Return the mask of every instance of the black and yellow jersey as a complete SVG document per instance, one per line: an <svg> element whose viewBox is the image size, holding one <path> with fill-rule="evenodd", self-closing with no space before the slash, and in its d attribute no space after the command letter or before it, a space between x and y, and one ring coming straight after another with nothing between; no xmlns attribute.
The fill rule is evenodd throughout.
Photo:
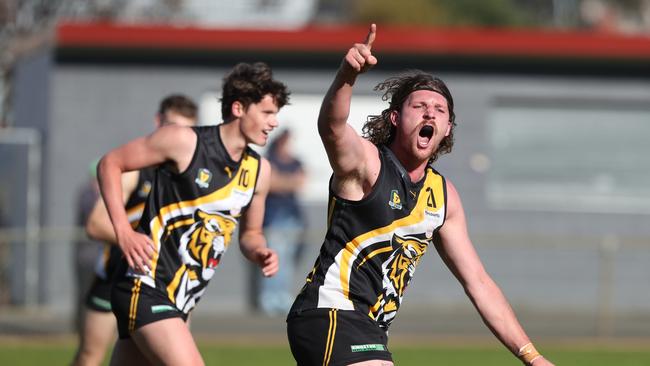
<svg viewBox="0 0 650 366"><path fill-rule="evenodd" d="M260 170L260 156L248 146L239 161L233 161L222 142L218 126L193 127L197 135L197 144L190 166L182 173L175 173L163 164L158 168L137 230L151 236L158 253L153 260L150 275L141 275L129 270L125 276L135 277L144 284L160 291L183 313L188 313L200 298L227 248L240 217L248 207L253 197Z"/></svg>
<svg viewBox="0 0 650 366"><path fill-rule="evenodd" d="M381 165L380 172L372 192L360 201L349 201L336 196L331 190L328 208L328 229L318 257L305 285L298 296L290 312L293 313L316 308L330 308L361 311L371 317L384 329L388 327L398 311L403 295L413 276L415 269L421 258L431 245L434 234L444 223L446 212L446 189L444 177L434 170L431 164L427 165L425 176L418 183L412 183L406 171L390 150L380 145L379 154Z"/></svg>
<svg viewBox="0 0 650 366"><path fill-rule="evenodd" d="M145 203L153 183L155 172L155 167L149 167L138 171L138 180L134 190L129 196L125 205L128 220L134 228L137 226L144 210ZM95 265L95 272L97 276L104 280L109 280L115 272L119 263L122 254L119 246L109 243L105 243Z"/></svg>

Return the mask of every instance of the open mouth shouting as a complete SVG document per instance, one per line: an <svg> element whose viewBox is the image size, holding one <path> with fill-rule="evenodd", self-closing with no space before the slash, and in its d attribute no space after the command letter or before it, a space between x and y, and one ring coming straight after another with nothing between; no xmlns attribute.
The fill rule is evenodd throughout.
<svg viewBox="0 0 650 366"><path fill-rule="evenodd" d="M434 127L430 125L423 125L418 133L418 137L417 142L419 148L426 148L430 145L432 138L434 134Z"/></svg>

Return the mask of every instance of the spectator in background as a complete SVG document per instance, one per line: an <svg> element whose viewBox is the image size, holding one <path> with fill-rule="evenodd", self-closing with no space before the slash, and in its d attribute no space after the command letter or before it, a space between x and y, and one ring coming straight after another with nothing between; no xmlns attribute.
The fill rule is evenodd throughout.
<svg viewBox="0 0 650 366"><path fill-rule="evenodd" d="M75 281L75 295L74 324L76 332L81 329L82 323L83 304L85 300L85 296L92 283L97 253L101 250L102 246L101 242L90 238L84 234L80 233L74 245ZM94 206L95 202L99 196L99 190L96 178L96 172L97 160L94 160L89 167L88 176L79 190L76 203L76 224L78 228L84 228Z"/></svg>
<svg viewBox="0 0 650 366"><path fill-rule="evenodd" d="M278 273L273 277L264 278L257 272L259 288L257 299L257 308L268 315L285 315L291 306L295 295L293 291L293 278L306 224L303 212L298 199L298 194L304 185L305 179L305 173L302 163L292 154L290 142L292 136L290 130L284 129L270 144L266 156L272 167L270 190L266 200L266 209L264 219L264 229L269 247L276 251L282 262Z"/></svg>

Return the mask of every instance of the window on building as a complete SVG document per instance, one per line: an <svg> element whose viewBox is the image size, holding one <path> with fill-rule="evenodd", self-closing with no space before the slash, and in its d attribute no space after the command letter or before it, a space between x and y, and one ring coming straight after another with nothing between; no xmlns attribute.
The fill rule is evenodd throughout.
<svg viewBox="0 0 650 366"><path fill-rule="evenodd" d="M650 213L650 105L646 102L599 101L595 100L571 101L508 100L497 103L490 113L487 132L492 158L492 165L487 177L487 198L489 206L499 209L512 209L614 213Z"/></svg>

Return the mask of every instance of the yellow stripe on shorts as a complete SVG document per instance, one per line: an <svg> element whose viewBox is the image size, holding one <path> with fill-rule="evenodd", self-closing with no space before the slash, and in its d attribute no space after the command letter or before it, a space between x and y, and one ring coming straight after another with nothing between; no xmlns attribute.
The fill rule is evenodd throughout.
<svg viewBox="0 0 650 366"><path fill-rule="evenodd" d="M135 329L135 325L137 313L137 307L140 293L141 285L141 280L137 278L134 282L134 285L132 289L129 316L129 324L128 328L129 332L133 332Z"/></svg>
<svg viewBox="0 0 650 366"><path fill-rule="evenodd" d="M337 309L331 309L329 312L329 320L330 320L327 340L324 358L323 362L323 366L328 366L330 361L334 343L336 331L337 321Z"/></svg>

